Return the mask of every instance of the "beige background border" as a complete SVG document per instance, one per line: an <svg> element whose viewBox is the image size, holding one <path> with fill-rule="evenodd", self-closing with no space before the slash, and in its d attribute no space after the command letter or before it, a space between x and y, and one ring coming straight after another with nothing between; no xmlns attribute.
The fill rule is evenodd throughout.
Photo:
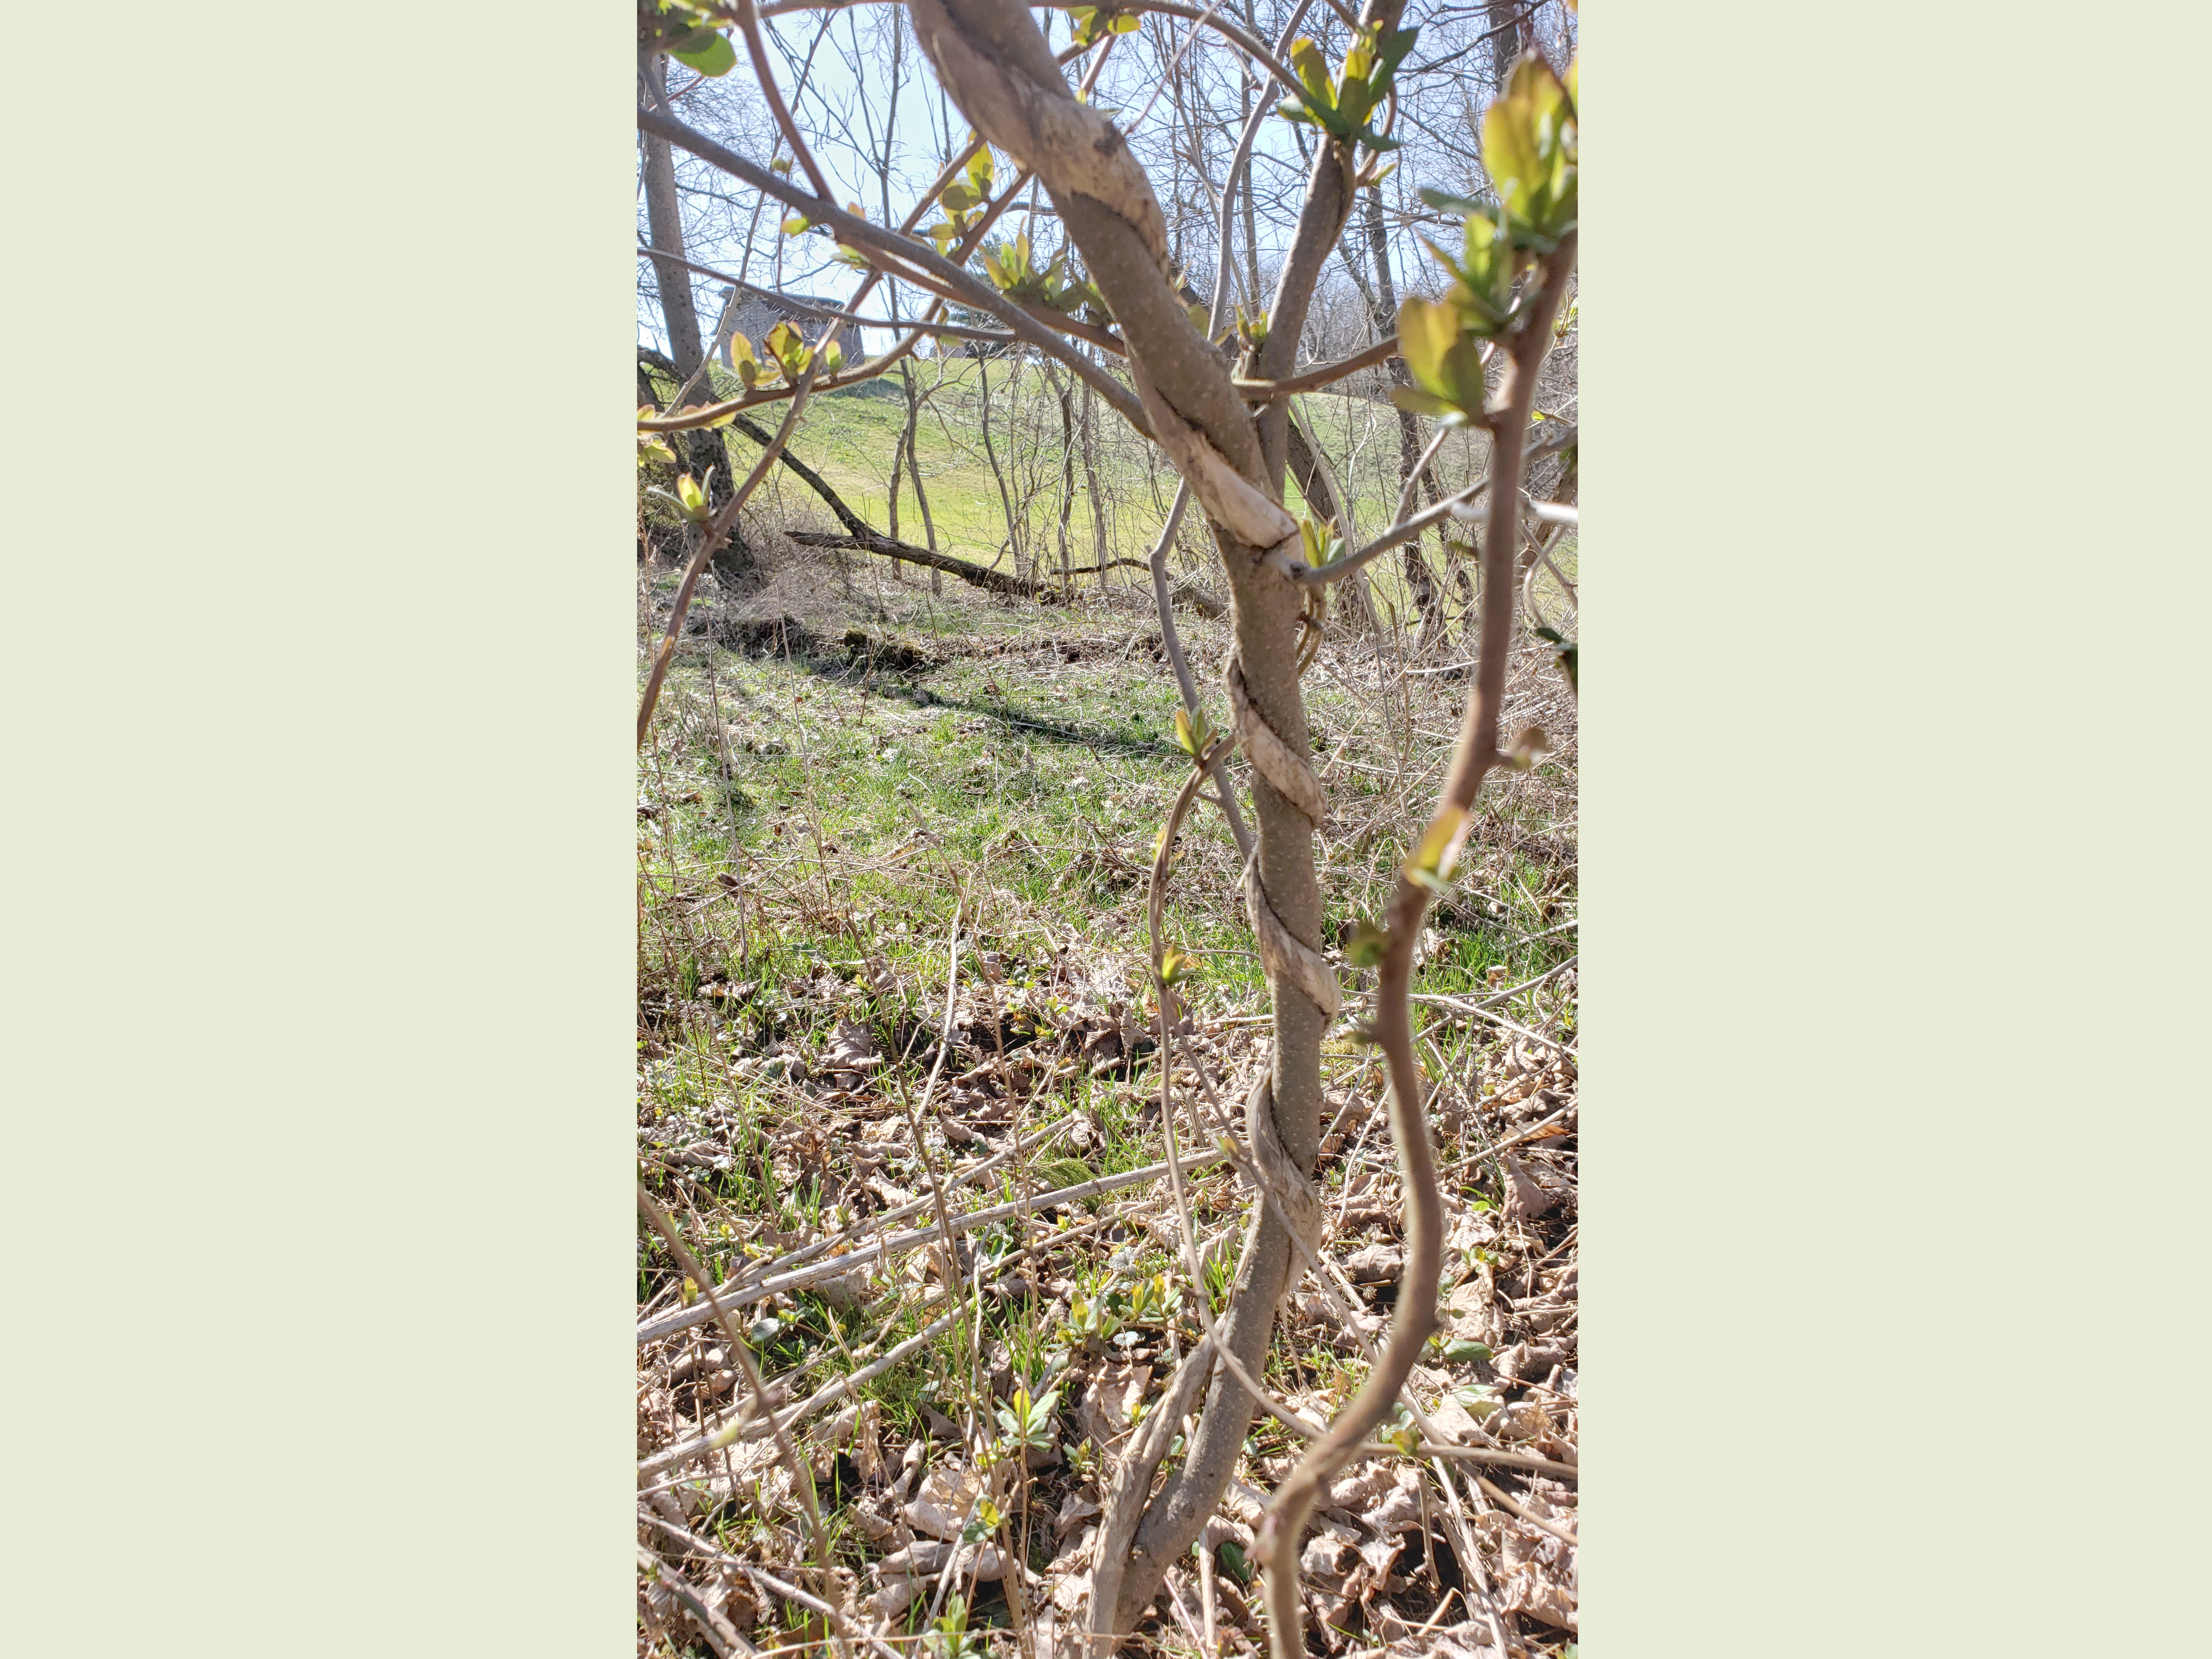
<svg viewBox="0 0 2212 1659"><path fill-rule="evenodd" d="M633 1638L631 528L632 28L625 8L575 3L485 9L406 0L377 7L11 7L2 27L9 213L8 644L9 904L5 1255L10 1273L3 1650L13 1653L620 1655Z"/></svg>
<svg viewBox="0 0 2212 1659"><path fill-rule="evenodd" d="M2209 598L2197 495L2205 363L2202 10L2159 5L2105 16L2062 7L1590 7L1583 405L1593 446L1585 543L1583 1321L1587 1651L1613 1656L2152 1652L2201 1647L2203 1314L2205 1087L2199 1074L2207 830L2197 627Z"/></svg>
<svg viewBox="0 0 2212 1659"><path fill-rule="evenodd" d="M100 21L17 7L5 40L12 405L6 445L9 934L4 1244L11 1285L3 1648L23 1651L616 1654L632 1640L629 1543L629 355L628 18L568 3L499 20L418 0L362 12L152 7ZM2201 1254L2203 749L2193 627L2207 610L2191 418L2203 374L2197 13L2137 8L2113 37L2077 8L1680 9L1594 6L1585 413L1591 432L1586 828L1587 1614L1594 1651L1622 1654L2071 1652L2179 1636L2203 1463ZM520 255L491 283L471 264L482 249Z"/></svg>

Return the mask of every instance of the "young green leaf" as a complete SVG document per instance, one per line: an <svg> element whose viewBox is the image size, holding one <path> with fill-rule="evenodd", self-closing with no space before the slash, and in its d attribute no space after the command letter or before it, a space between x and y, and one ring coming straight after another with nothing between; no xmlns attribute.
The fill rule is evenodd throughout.
<svg viewBox="0 0 2212 1659"><path fill-rule="evenodd" d="M1455 422L1472 418L1481 412L1486 394L1479 332L1468 327L1468 315L1456 289L1444 301L1434 301L1411 295L1401 303L1399 319L1400 350L1419 388L1427 397L1410 403L1402 398L1393 398L1398 404Z"/></svg>
<svg viewBox="0 0 2212 1659"><path fill-rule="evenodd" d="M1547 737L1541 728L1532 726L1522 729L1516 736L1510 748L1500 757L1502 763L1513 771L1526 772L1532 769L1540 755L1547 751L1550 746Z"/></svg>
<svg viewBox="0 0 2212 1659"><path fill-rule="evenodd" d="M787 322L779 322L763 342L766 348L778 363L787 379L795 383L805 369L812 354L799 331Z"/></svg>
<svg viewBox="0 0 2212 1659"><path fill-rule="evenodd" d="M1371 969L1378 965L1388 945L1389 935L1364 917L1356 922L1345 945L1346 960L1357 969Z"/></svg>
<svg viewBox="0 0 2212 1659"><path fill-rule="evenodd" d="M1454 404L1440 397L1417 387L1395 387L1390 389L1390 400L1395 406L1413 413L1435 418L1447 424L1465 424L1469 417Z"/></svg>
<svg viewBox="0 0 2212 1659"><path fill-rule="evenodd" d="M750 391L759 377L760 367L750 339L741 331L732 331L725 343L723 352L725 365L732 369Z"/></svg>
<svg viewBox="0 0 2212 1659"><path fill-rule="evenodd" d="M1447 805L1434 817L1416 852L1407 862L1403 871L1408 879L1433 890L1440 890L1448 880L1458 851L1471 824L1471 816L1462 808Z"/></svg>
<svg viewBox="0 0 2212 1659"><path fill-rule="evenodd" d="M726 410L704 421L695 429L713 430L732 424L735 417L735 410ZM678 414L696 415L708 405L692 404L685 405Z"/></svg>
<svg viewBox="0 0 2212 1659"><path fill-rule="evenodd" d="M732 46L726 36L712 29L699 29L671 44L668 55L690 68L709 77L719 77L735 67L737 60Z"/></svg>
<svg viewBox="0 0 2212 1659"><path fill-rule="evenodd" d="M677 482L677 495L685 517L695 523L704 523L712 516L706 487L687 472L680 475ZM713 468L709 468L706 477L710 483Z"/></svg>
<svg viewBox="0 0 2212 1659"><path fill-rule="evenodd" d="M1575 227L1577 207L1577 134L1574 106L1565 88L1540 57L1531 52L1516 64L1504 91L1485 115L1482 128L1484 159L1509 218L1540 241L1553 241Z"/></svg>
<svg viewBox="0 0 2212 1659"><path fill-rule="evenodd" d="M1301 36L1293 42L1289 52L1290 64L1299 77L1310 101L1309 107L1316 103L1325 108L1334 108L1335 101L1325 55L1319 46L1311 38Z"/></svg>
<svg viewBox="0 0 2212 1659"><path fill-rule="evenodd" d="M1486 211L1489 205L1479 200L1427 186L1419 187L1417 193L1425 204L1437 211L1463 216L1471 214Z"/></svg>

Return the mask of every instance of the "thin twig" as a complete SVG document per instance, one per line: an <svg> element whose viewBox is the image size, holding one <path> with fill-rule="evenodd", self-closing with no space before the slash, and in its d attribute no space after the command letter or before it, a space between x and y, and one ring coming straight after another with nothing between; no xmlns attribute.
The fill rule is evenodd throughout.
<svg viewBox="0 0 2212 1659"><path fill-rule="evenodd" d="M726 1310L708 1291L709 1304L727 1339L729 1353L738 1364L748 1384L750 1402L772 1424L779 1453L789 1474L806 1519L816 1553L819 1581L826 1594L835 1584L833 1560L811 1475L783 1425L777 1424L764 1385L747 1346ZM635 1188L638 1211L671 1249L681 1271L706 1290L709 1277L685 1246L671 1219L654 1203L641 1181Z"/></svg>
<svg viewBox="0 0 2212 1659"><path fill-rule="evenodd" d="M684 1576L641 1542L636 1547L639 1568L665 1584L693 1616L720 1659L750 1659L761 1651L734 1628L722 1613L714 1607ZM659 1517L641 1512L641 1517L673 1532L682 1532Z"/></svg>
<svg viewBox="0 0 2212 1659"><path fill-rule="evenodd" d="M1579 1545L1576 1533L1529 1510L1501 1489L1479 1475L1474 1478L1486 1495L1509 1513L1571 1546Z"/></svg>
<svg viewBox="0 0 2212 1659"><path fill-rule="evenodd" d="M730 1306L745 1307L775 1294L797 1290L834 1279L882 1259L933 1243L942 1236L939 1225L892 1236L878 1243L766 1279L718 1287ZM954 1233L966 1233L1024 1212L1086 1200L1162 1178L1170 1166L1163 1162L1061 1188L1034 1197L954 1215L951 1219ZM640 1344L668 1336L713 1317L707 1310L696 1306L665 1315L637 1328ZM1182 1163L1185 1170L1206 1167L1224 1160L1224 1153L1211 1152L1186 1157Z"/></svg>

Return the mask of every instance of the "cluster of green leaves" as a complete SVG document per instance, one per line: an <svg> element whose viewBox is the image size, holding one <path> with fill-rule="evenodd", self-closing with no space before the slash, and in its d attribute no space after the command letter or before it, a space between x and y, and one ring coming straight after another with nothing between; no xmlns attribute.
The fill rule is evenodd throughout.
<svg viewBox="0 0 2212 1659"><path fill-rule="evenodd" d="M679 476L677 483L677 497L684 516L692 522L703 524L712 516L708 490L714 469L710 465L704 479L696 480L688 472Z"/></svg>
<svg viewBox="0 0 2212 1659"><path fill-rule="evenodd" d="M1159 1273L1102 1291L1094 1290L1071 1298L1069 1318L1055 1334L1057 1340L1070 1347L1091 1342L1112 1340L1125 1347L1139 1341L1140 1329L1162 1328L1173 1322L1184 1310L1184 1294L1180 1283Z"/></svg>
<svg viewBox="0 0 2212 1659"><path fill-rule="evenodd" d="M705 9L684 0L656 0L659 29L667 55L696 72L714 78L725 75L736 66L737 58L732 45Z"/></svg>
<svg viewBox="0 0 2212 1659"><path fill-rule="evenodd" d="M1118 11L1109 6L1079 6L1068 8L1073 28L1073 44L1079 47L1088 47L1109 34L1124 34L1136 32L1141 25L1141 17L1136 13Z"/></svg>
<svg viewBox="0 0 2212 1659"><path fill-rule="evenodd" d="M934 242L940 255L946 254L974 223L991 196L995 180L995 167L988 147L980 149L966 167L964 178L953 179L939 193L938 202L947 217L925 228L925 234Z"/></svg>
<svg viewBox="0 0 2212 1659"><path fill-rule="evenodd" d="M1441 1333L1431 1340L1445 1361L1451 1364L1470 1364L1490 1360L1493 1352L1487 1345L1470 1339L1447 1337Z"/></svg>
<svg viewBox="0 0 2212 1659"><path fill-rule="evenodd" d="M1166 1274L1162 1273L1133 1280L1123 1293L1123 1316L1130 1327L1158 1328L1170 1324L1181 1311L1184 1303L1181 1285L1170 1280Z"/></svg>
<svg viewBox="0 0 2212 1659"><path fill-rule="evenodd" d="M1557 629L1548 626L1539 626L1534 630L1537 635L1555 647L1553 656L1554 665L1566 678L1571 690L1578 693L1578 647L1577 642L1569 640Z"/></svg>
<svg viewBox="0 0 2212 1659"><path fill-rule="evenodd" d="M948 1596L944 1613L924 1637L925 1649L937 1659L981 1659L987 1650L981 1639L967 1632L969 1609L964 1597L957 1593Z"/></svg>
<svg viewBox="0 0 2212 1659"><path fill-rule="evenodd" d="M1385 33L1376 25L1358 33L1347 52L1340 75L1332 78L1325 54L1313 40L1302 36L1291 46L1289 60L1301 83L1293 99L1279 105L1277 112L1290 121L1318 125L1341 143L1363 145L1376 153L1398 149L1401 141L1382 136L1370 123L1387 99L1395 70L1416 42L1418 27Z"/></svg>
<svg viewBox="0 0 2212 1659"><path fill-rule="evenodd" d="M763 340L759 355L743 332L733 333L730 341L730 356L739 379L749 392L764 381L779 379L795 386L813 359L816 349L807 345L799 330L787 322L779 322ZM834 375L845 361L842 347L833 339L823 351L823 368Z"/></svg>
<svg viewBox="0 0 2212 1659"><path fill-rule="evenodd" d="M1516 281L1531 261L1553 252L1577 224L1577 141L1572 67L1565 84L1533 52L1522 58L1483 121L1483 154L1499 199L1485 203L1425 188L1419 194L1431 208L1464 216L1463 246L1456 256L1424 238L1425 246L1454 279L1445 295L1437 301L1411 296L1400 306L1400 349L1416 384L1392 393L1397 405L1455 424L1479 418L1484 404L1483 343L1509 331L1516 318Z"/></svg>
<svg viewBox="0 0 2212 1659"><path fill-rule="evenodd" d="M1310 515L1301 519L1299 526L1304 556L1307 565L1316 568L1331 563L1344 555L1346 544L1333 520L1324 526L1317 526Z"/></svg>
<svg viewBox="0 0 2212 1659"><path fill-rule="evenodd" d="M1060 1338L1073 1346L1095 1340L1100 1341L1109 1340L1121 1328L1122 1322L1110 1295L1091 1294L1072 1297L1069 1317L1059 1329Z"/></svg>
<svg viewBox="0 0 2212 1659"><path fill-rule="evenodd" d="M1049 1450L1053 1443L1054 1416L1060 1397L1056 1389L1033 1398L1029 1388L1018 1386L1011 1401L996 1409L995 1414L1005 1438L1005 1446L1009 1455Z"/></svg>
<svg viewBox="0 0 2212 1659"><path fill-rule="evenodd" d="M1202 707L1194 715L1184 708L1177 707L1173 716L1173 738L1177 746L1194 760L1200 759L1212 744L1215 736Z"/></svg>
<svg viewBox="0 0 2212 1659"><path fill-rule="evenodd" d="M992 1498L986 1496L980 1499L974 1515L962 1528L962 1541L973 1544L994 1534L1004 1522L1006 1516Z"/></svg>
<svg viewBox="0 0 2212 1659"><path fill-rule="evenodd" d="M1360 918L1354 924L1343 946L1346 961L1353 967L1363 969L1373 969L1378 965L1388 946L1389 934L1368 919Z"/></svg>
<svg viewBox="0 0 2212 1659"><path fill-rule="evenodd" d="M1088 306L1103 313L1103 300L1089 283L1075 277L1067 268L1066 251L1064 247L1041 268L1037 264L1026 233L988 246L982 253L983 264L995 288L1009 296L1071 315Z"/></svg>
<svg viewBox="0 0 2212 1659"><path fill-rule="evenodd" d="M1407 1407L1401 1403L1395 1408L1391 1416L1376 1430L1376 1438L1394 1446L1404 1455L1410 1458L1417 1455L1420 1440L1418 1427Z"/></svg>

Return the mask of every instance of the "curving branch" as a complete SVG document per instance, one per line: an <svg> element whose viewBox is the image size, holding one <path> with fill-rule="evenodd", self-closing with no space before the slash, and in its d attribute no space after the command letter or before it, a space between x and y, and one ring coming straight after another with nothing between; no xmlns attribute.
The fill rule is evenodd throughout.
<svg viewBox="0 0 2212 1659"><path fill-rule="evenodd" d="M641 750L651 725L658 698L673 660L690 603L699 580L736 527L738 513L771 470L793 433L809 399L822 356L818 349L801 375L783 420L751 472L702 529L672 603L668 623L651 665L639 708L636 743ZM834 340L843 319L825 331L823 344Z"/></svg>
<svg viewBox="0 0 2212 1659"><path fill-rule="evenodd" d="M1274 1659L1304 1659L1296 1572L1300 1535L1326 1482L1348 1462L1396 1400L1437 1322L1436 1299L1441 1264L1443 1217L1409 1013L1410 976L1431 888L1402 874L1388 914L1387 941L1379 966L1373 1029L1387 1066L1389 1114L1406 1197L1404 1267L1386 1346L1360 1390L1278 1489L1261 1527L1255 1552L1266 1572L1271 1646ZM1491 491L1481 553L1480 638L1475 680L1439 803L1422 844L1446 847L1437 873L1446 875L1472 824L1471 807L1482 779L1499 757L1498 726L1512 635L1523 451L1537 377L1551 342L1551 325L1573 269L1576 236L1571 231L1543 264L1536 288L1505 348L1506 366L1498 403L1489 417L1493 437Z"/></svg>

